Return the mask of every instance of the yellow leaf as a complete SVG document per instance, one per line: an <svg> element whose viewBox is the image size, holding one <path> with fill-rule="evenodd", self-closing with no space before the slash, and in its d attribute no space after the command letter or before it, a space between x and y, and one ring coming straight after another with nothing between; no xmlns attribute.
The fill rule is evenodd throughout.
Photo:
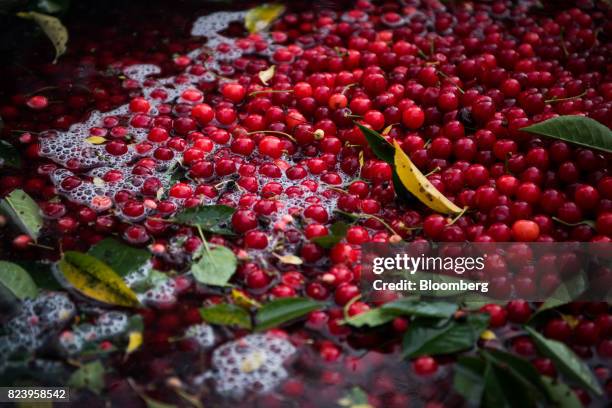
<svg viewBox="0 0 612 408"><path fill-rule="evenodd" d="M365 163L364 154L363 150L361 150L358 157L360 169L363 168L363 167Z"/></svg>
<svg viewBox="0 0 612 408"><path fill-rule="evenodd" d="M263 85L268 85L268 81L272 79L274 77L275 73L275 65L271 65L268 69L258 72L258 76Z"/></svg>
<svg viewBox="0 0 612 408"><path fill-rule="evenodd" d="M395 152L394 157L394 161L397 173L402 183L410 193L417 197L420 201L435 211L446 214L458 214L463 210L453 203L434 187L431 183L421 172L401 148L398 143L394 141Z"/></svg>
<svg viewBox="0 0 612 408"><path fill-rule="evenodd" d="M69 36L66 28L58 18L37 12L32 11L30 12L21 12L17 13L17 16L22 18L34 20L41 28L52 43L55 49L55 54L54 62L56 62L58 58L66 52L68 39Z"/></svg>
<svg viewBox="0 0 612 408"><path fill-rule="evenodd" d="M496 337L495 333L490 330L486 330L482 332L480 336L481 339L487 341L496 339Z"/></svg>
<svg viewBox="0 0 612 408"><path fill-rule="evenodd" d="M384 136L388 135L392 129L394 125L395 124L390 124L392 125L388 125L385 129L384 128L381 134Z"/></svg>
<svg viewBox="0 0 612 408"><path fill-rule="evenodd" d="M143 337L141 332L135 331L133 331L129 333L129 337L128 344L126 349L126 353L129 354L140 348L143 342Z"/></svg>
<svg viewBox="0 0 612 408"><path fill-rule="evenodd" d="M255 300L251 298L241 291L236 289L232 289L231 295L233 300L235 304L243 308L248 309L252 307L256 308L260 308L261 304Z"/></svg>
<svg viewBox="0 0 612 408"><path fill-rule="evenodd" d="M94 257L85 253L71 251L67 251L58 264L58 268L66 280L76 289L84 295L88 297L104 303L120 306L129 307L138 307L140 303L135 294L126 284L118 274L106 264Z"/></svg>
<svg viewBox="0 0 612 408"><path fill-rule="evenodd" d="M301 265L303 262L303 260L297 256L289 254L287 255L283 255L283 256L276 254L272 254L277 257L281 263L292 265Z"/></svg>
<svg viewBox="0 0 612 408"><path fill-rule="evenodd" d="M102 178L98 177L94 177L92 181L93 184L97 187L102 187L105 185L105 181Z"/></svg>
<svg viewBox="0 0 612 408"><path fill-rule="evenodd" d="M280 4L264 4L253 8L248 11L245 17L245 28L251 33L255 33L260 32L268 28L271 23L284 13L285 7Z"/></svg>
<svg viewBox="0 0 612 408"><path fill-rule="evenodd" d="M104 137L100 136L91 136L87 138L86 137L85 141L91 144L97 145L102 144L106 142L106 140Z"/></svg>
<svg viewBox="0 0 612 408"><path fill-rule="evenodd" d="M564 314L561 316L564 321L569 325L572 330L580 323L580 320L574 316L565 314Z"/></svg>

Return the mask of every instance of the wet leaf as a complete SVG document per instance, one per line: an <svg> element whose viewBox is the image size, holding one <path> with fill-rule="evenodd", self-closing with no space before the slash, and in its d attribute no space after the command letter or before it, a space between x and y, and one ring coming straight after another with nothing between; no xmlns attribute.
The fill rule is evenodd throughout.
<svg viewBox="0 0 612 408"><path fill-rule="evenodd" d="M329 235L312 238L311 241L324 248L330 248L341 241L344 238L349 227L346 223L342 221L338 221L330 227L330 231Z"/></svg>
<svg viewBox="0 0 612 408"><path fill-rule="evenodd" d="M191 270L196 280L201 283L216 286L226 286L228 282L235 272L237 267L237 259L235 255L229 248L222 246L217 246L203 250L200 258L192 265Z"/></svg>
<svg viewBox="0 0 612 408"><path fill-rule="evenodd" d="M218 234L229 235L234 235L233 231L230 229L231 223L231 218L235 211L235 209L231 207L223 205L208 205L210 206L205 206L189 208L176 215L173 219L175 222L198 227L205 231Z"/></svg>
<svg viewBox="0 0 612 408"><path fill-rule="evenodd" d="M367 393L358 387L352 387L346 394L346 395L337 401L338 405L342 407L351 408L372 408L369 402Z"/></svg>
<svg viewBox="0 0 612 408"><path fill-rule="evenodd" d="M141 332L137 331L133 331L128 334L128 344L126 348L126 354L130 354L139 349L143 342L143 336Z"/></svg>
<svg viewBox="0 0 612 408"><path fill-rule="evenodd" d="M66 52L68 39L69 36L66 28L58 18L41 13L32 11L28 12L21 12L17 13L17 16L35 21L40 27L52 43L55 49L55 55L54 62Z"/></svg>
<svg viewBox="0 0 612 408"><path fill-rule="evenodd" d="M151 255L148 251L130 246L112 238L107 238L99 242L89 249L88 254L95 257L106 264L120 276L124 276L139 269L148 261Z"/></svg>
<svg viewBox="0 0 612 408"><path fill-rule="evenodd" d="M232 289L231 296L235 304L241 307L246 309L255 308L260 308L261 304L254 299L250 297L240 290L236 289Z"/></svg>
<svg viewBox="0 0 612 408"><path fill-rule="evenodd" d="M6 215L21 231L35 240L38 238L43 224L43 220L38 205L28 194L21 190L13 190L10 194L0 201L0 211Z"/></svg>
<svg viewBox="0 0 612 408"><path fill-rule="evenodd" d="M242 307L232 304L220 304L199 309L203 320L211 324L235 326L247 329L251 329L251 318L249 312Z"/></svg>
<svg viewBox="0 0 612 408"><path fill-rule="evenodd" d="M278 326L284 323L303 316L315 310L322 308L322 304L307 298L296 297L292 298L282 298L273 300L263 306L258 312L256 316L256 322L255 331L263 331Z"/></svg>
<svg viewBox="0 0 612 408"><path fill-rule="evenodd" d="M612 152L612 131L606 126L593 119L587 117L576 115L568 115L552 118L523 128L520 130L557 139L610 153Z"/></svg>
<svg viewBox="0 0 612 408"><path fill-rule="evenodd" d="M73 372L68 381L68 385L75 388L84 389L88 389L97 394L100 394L104 387L104 377L105 371L104 367L100 361L96 359L96 361L89 363L83 365L74 372Z"/></svg>
<svg viewBox="0 0 612 408"><path fill-rule="evenodd" d="M420 201L434 211L445 214L458 214L463 210L453 203L434 187L431 183L414 164L402 149L397 142L394 142L395 150L394 163L395 161L395 168L401 182L406 188L411 193Z"/></svg>
<svg viewBox="0 0 612 408"><path fill-rule="evenodd" d="M0 284L6 288L16 297L21 300L28 298L34 299L38 294L38 290L37 286L27 271L17 264L5 261L0 261Z"/></svg>
<svg viewBox="0 0 612 408"><path fill-rule="evenodd" d="M21 168L21 159L18 150L10 143L4 140L0 140L0 167L5 166L9 166L15 168Z"/></svg>
<svg viewBox="0 0 612 408"><path fill-rule="evenodd" d="M458 309L455 304L444 302L423 302L416 299L404 298L385 304L378 308L370 310L347 319L348 324L355 327L361 327L366 326L375 327L386 323L400 316L414 316L438 318L450 317Z"/></svg>
<svg viewBox="0 0 612 408"><path fill-rule="evenodd" d="M106 264L93 256L85 253L81 253L73 251L67 251L58 263L58 270L74 288L86 296L101 302L114 305L128 307L138 307L140 304L134 292L130 289L116 272Z"/></svg>
<svg viewBox="0 0 612 408"><path fill-rule="evenodd" d="M265 30L285 11L285 7L280 4L263 4L253 8L248 11L245 17L245 28L251 33L257 33Z"/></svg>
<svg viewBox="0 0 612 408"><path fill-rule="evenodd" d="M476 406L480 405L484 391L484 378L485 362L479 358L471 356L459 356L457 363L454 366L453 387L456 392L465 398L467 402Z"/></svg>
<svg viewBox="0 0 612 408"><path fill-rule="evenodd" d="M282 255L273 254L280 262L284 264L295 265L299 265L303 264L303 260L299 257L298 256L289 254L280 256Z"/></svg>
<svg viewBox="0 0 612 408"><path fill-rule="evenodd" d="M577 298L586 290L587 284L586 277L583 271L581 271L567 281L560 284L551 295L547 298L545 302L541 304L537 311L532 315L530 320L532 320L541 313L570 302Z"/></svg>
<svg viewBox="0 0 612 408"><path fill-rule="evenodd" d="M268 81L269 81L274 77L276 68L275 65L271 65L270 67L265 70L259 71L258 76L263 85L268 85Z"/></svg>
<svg viewBox="0 0 612 408"><path fill-rule="evenodd" d="M530 327L525 327L525 329L531 336L540 352L554 361L556 367L568 377L572 378L598 395L602 395L603 392L599 383L587 365L570 349L564 344L558 341L546 338Z"/></svg>
<svg viewBox="0 0 612 408"><path fill-rule="evenodd" d="M440 321L432 323L430 319L416 319L411 324L403 339L403 356L412 358L423 355L430 355L447 354L470 349L474 347L482 332L487 328L489 317L484 314L476 314L472 315L468 315L465 321L449 320L451 321Z"/></svg>
<svg viewBox="0 0 612 408"><path fill-rule="evenodd" d="M91 144L96 145L102 144L106 142L107 141L104 137L100 136L91 136L87 138L86 137L85 141Z"/></svg>
<svg viewBox="0 0 612 408"><path fill-rule="evenodd" d="M560 408L583 408L582 404L573 390L565 384L559 381L546 376L541 376L541 380L547 390L549 396L552 401L554 406Z"/></svg>

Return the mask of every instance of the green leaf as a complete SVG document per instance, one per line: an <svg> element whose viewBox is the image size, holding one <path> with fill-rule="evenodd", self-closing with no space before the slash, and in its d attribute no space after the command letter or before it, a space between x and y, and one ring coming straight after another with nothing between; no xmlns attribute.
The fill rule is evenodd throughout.
<svg viewBox="0 0 612 408"><path fill-rule="evenodd" d="M235 211L235 209L231 207L223 205L210 205L208 206L196 207L188 208L174 217L174 221L184 224L199 227L205 231L218 234L230 235L234 235L233 231L228 227L231 225L231 218Z"/></svg>
<svg viewBox="0 0 612 408"><path fill-rule="evenodd" d="M55 14L60 13L66 11L69 6L70 0L38 0L36 6L39 11L50 14Z"/></svg>
<svg viewBox="0 0 612 408"><path fill-rule="evenodd" d="M18 150L10 143L4 140L0 140L0 166L8 166L12 167L17 168L21 167L21 159Z"/></svg>
<svg viewBox="0 0 612 408"><path fill-rule="evenodd" d="M307 298L296 297L292 298L282 298L271 301L258 310L256 317L256 324L255 331L261 331L280 325L291 320L301 317L312 311L322 308L322 304Z"/></svg>
<svg viewBox="0 0 612 408"><path fill-rule="evenodd" d="M248 329L252 328L250 315L248 311L234 304L219 304L214 306L206 307L199 310L203 320L211 324L224 325L234 325L243 328Z"/></svg>
<svg viewBox="0 0 612 408"><path fill-rule="evenodd" d="M542 376L541 380L546 388L554 406L560 408L583 408L582 404L573 390L563 383L546 376Z"/></svg>
<svg viewBox="0 0 612 408"><path fill-rule="evenodd" d="M339 406L349 408L369 408L373 407L369 403L368 396L366 392L359 387L355 386L348 391L345 396L338 400L337 403Z"/></svg>
<svg viewBox="0 0 612 408"><path fill-rule="evenodd" d="M332 247L338 243L344 238L349 227L346 223L342 221L338 221L330 227L330 233L325 236L321 236L311 239L311 241L324 248L328 249Z"/></svg>
<svg viewBox="0 0 612 408"><path fill-rule="evenodd" d="M464 398L467 402L476 406L480 404L484 391L484 380L485 362L480 358L469 356L460 356L454 367L453 387L456 392Z"/></svg>
<svg viewBox="0 0 612 408"><path fill-rule="evenodd" d="M593 119L587 117L575 115L567 115L549 119L545 121L522 128L521 130L565 141L587 147L604 151L610 153L612 152L612 131L606 126Z"/></svg>
<svg viewBox="0 0 612 408"><path fill-rule="evenodd" d="M597 380L587 365L570 349L564 344L558 341L546 338L530 327L524 327L533 339L539 351L553 360L557 368L564 373L567 377L572 378L598 395L602 395L603 392Z"/></svg>
<svg viewBox="0 0 612 408"><path fill-rule="evenodd" d="M58 18L38 12L31 11L29 12L21 12L17 13L17 16L25 19L29 19L35 21L40 27L52 43L55 49L55 57L54 62L56 62L58 58L66 52L68 39L68 32L66 28Z"/></svg>
<svg viewBox="0 0 612 408"><path fill-rule="evenodd" d="M251 33L257 33L266 30L272 23L275 20L285 11L285 7L280 4L264 4L253 8L248 11L245 17L245 28Z"/></svg>
<svg viewBox="0 0 612 408"><path fill-rule="evenodd" d="M197 281L204 284L216 286L225 286L236 271L237 265L237 260L235 255L229 248L222 246L216 246L211 248L206 248L197 262L192 265L191 270Z"/></svg>
<svg viewBox="0 0 612 408"><path fill-rule="evenodd" d="M512 404L509 400L510 395L512 392L508 393L507 387L506 387L501 383L500 378L503 373L499 368L494 365L489 363L486 366L484 377L484 392L482 405L487 408L513 408Z"/></svg>
<svg viewBox="0 0 612 408"><path fill-rule="evenodd" d="M67 251L58 263L58 270L73 287L86 296L101 302L119 306L130 307L136 307L140 305L135 293L126 284L108 265L96 258L88 254L72 251Z"/></svg>
<svg viewBox="0 0 612 408"><path fill-rule="evenodd" d="M531 388L540 394L538 399L542 399L542 396L547 396L547 390L545 386L541 381L541 377L533 365L528 361L522 358L507 352L500 350L490 349L482 353L486 360L498 366L503 369L505 374L513 376L516 382L521 384L521 388Z"/></svg>
<svg viewBox="0 0 612 408"><path fill-rule="evenodd" d="M443 318L452 316L457 309L457 305L451 303L435 301L424 302L410 298L404 298L385 304L378 308L370 310L347 319L347 323L355 327L361 327L366 326L375 327L386 323L399 316L415 316L437 318Z"/></svg>
<svg viewBox="0 0 612 408"><path fill-rule="evenodd" d="M531 321L538 315L543 312L557 307L563 305L572 301L585 291L587 287L586 277L583 271L580 272L567 281L558 286L555 290L537 310L531 317Z"/></svg>
<svg viewBox="0 0 612 408"><path fill-rule="evenodd" d="M73 372L68 381L69 386L81 389L88 389L97 394L100 394L104 387L104 378L105 370L102 364L98 359L96 361L89 363L83 365L74 372Z"/></svg>
<svg viewBox="0 0 612 408"><path fill-rule="evenodd" d="M391 144L379 133L369 128L358 123L356 123L357 127L361 130L370 148L377 157L393 166L394 164L394 158L395 150L392 144Z"/></svg>
<svg viewBox="0 0 612 408"><path fill-rule="evenodd" d="M465 321L459 321L452 319L448 322L442 321L437 321L433 322L429 319L420 318L413 321L405 335L403 341L403 357L415 357L423 355L431 355L446 354L466 350L472 348L476 343L480 335L486 328L488 324L489 316L485 314L475 314L473 315L468 315Z"/></svg>
<svg viewBox="0 0 612 408"><path fill-rule="evenodd" d="M0 211L6 215L21 231L35 240L39 237L40 231L43 225L43 221L38 204L27 194L21 190L13 190L10 194L0 201Z"/></svg>
<svg viewBox="0 0 612 408"><path fill-rule="evenodd" d="M26 298L35 298L38 293L38 289L35 283L25 269L18 265L10 262L0 261L0 283L10 291L17 298L22 300Z"/></svg>
<svg viewBox="0 0 612 408"><path fill-rule="evenodd" d="M96 258L110 266L119 276L124 276L137 270L149 260L150 254L148 251L130 246L112 238L107 238L99 242L89 249L88 254Z"/></svg>
<svg viewBox="0 0 612 408"><path fill-rule="evenodd" d="M39 261L21 260L15 262L24 269L28 271L32 279L38 288L48 290L53 290L53 291L62 289L61 285L57 280L53 272L53 264Z"/></svg>

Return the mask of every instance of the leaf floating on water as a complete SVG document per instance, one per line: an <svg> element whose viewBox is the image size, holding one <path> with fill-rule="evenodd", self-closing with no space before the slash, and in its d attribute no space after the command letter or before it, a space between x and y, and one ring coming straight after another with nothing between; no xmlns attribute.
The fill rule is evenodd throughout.
<svg viewBox="0 0 612 408"><path fill-rule="evenodd" d="M85 141L91 144L96 145L102 144L106 142L107 141L104 137L100 136L91 136L87 138L86 137Z"/></svg>
<svg viewBox="0 0 612 408"><path fill-rule="evenodd" d="M140 305L135 293L126 284L116 272L106 264L94 257L88 254L71 251L67 251L64 256L58 263L58 268L61 273L72 286L84 295L95 300L105 303L119 306L130 307L136 307Z"/></svg>
<svg viewBox="0 0 612 408"><path fill-rule="evenodd" d="M65 53L67 49L67 44L69 36L66 28L58 18L41 13L32 11L30 12L23 12L17 13L17 16L22 18L34 20L41 28L52 43L55 49L55 53L54 64L57 60L57 59Z"/></svg>
<svg viewBox="0 0 612 408"><path fill-rule="evenodd" d="M97 394L100 394L104 387L104 377L105 371L104 367L100 361L97 360L90 363L84 364L71 375L68 381L69 386L80 389L88 389Z"/></svg>
<svg viewBox="0 0 612 408"><path fill-rule="evenodd" d="M236 271L237 265L237 259L234 253L229 248L222 246L217 246L212 248L203 250L201 258L193 264L191 270L196 280L201 283L216 286L225 286Z"/></svg>
<svg viewBox="0 0 612 408"><path fill-rule="evenodd" d="M245 17L245 28L251 33L255 33L263 31L269 27L273 21L277 19L285 11L285 7L280 4L264 4L253 8L248 11Z"/></svg>
<svg viewBox="0 0 612 408"><path fill-rule="evenodd" d="M395 152L394 159L396 170L400 180L407 190L419 199L423 203L433 210L445 214L458 214L463 210L453 203L438 190L431 183L414 164L402 149L398 143L394 141Z"/></svg>
<svg viewBox="0 0 612 408"><path fill-rule="evenodd" d="M258 74L258 76L263 85L268 85L268 81L269 81L274 77L275 73L275 65L271 65L268 69L260 71Z"/></svg>
<svg viewBox="0 0 612 408"><path fill-rule="evenodd" d="M126 350L126 354L130 354L137 350L142 345L143 341L143 336L141 332L135 331L133 331L129 333L128 338L128 344Z"/></svg>
<svg viewBox="0 0 612 408"><path fill-rule="evenodd" d="M38 238L43 224L43 220L40 213L40 209L35 201L26 193L22 190L14 190L13 192L0 201L0 212L4 213L21 231L35 240Z"/></svg>
<svg viewBox="0 0 612 408"><path fill-rule="evenodd" d="M302 259L295 255L287 254L288 255L283 255L273 254L280 262L284 264L295 265L300 265L304 262L303 261Z"/></svg>
<svg viewBox="0 0 612 408"><path fill-rule="evenodd" d="M18 150L10 143L0 139L0 166L9 166L15 168L19 168L21 165L21 159Z"/></svg>
<svg viewBox="0 0 612 408"><path fill-rule="evenodd" d="M251 328L251 318L249 312L245 309L239 306L232 304L220 304L199 309L203 320L211 324L224 325L233 325L244 328L249 329Z"/></svg>
<svg viewBox="0 0 612 408"><path fill-rule="evenodd" d="M38 289L36 284L26 270L16 264L5 261L0 261L0 285L4 286L16 297L21 300L25 298L30 298L32 299L36 297L38 293Z"/></svg>

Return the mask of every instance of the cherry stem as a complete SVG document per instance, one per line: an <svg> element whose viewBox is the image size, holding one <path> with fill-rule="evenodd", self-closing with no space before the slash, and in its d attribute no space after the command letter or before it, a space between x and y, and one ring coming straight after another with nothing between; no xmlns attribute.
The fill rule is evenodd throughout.
<svg viewBox="0 0 612 408"><path fill-rule="evenodd" d="M349 84L348 84L342 89L341 94L343 94L343 95L352 87L358 85L358 83L351 83Z"/></svg>
<svg viewBox="0 0 612 408"><path fill-rule="evenodd" d="M55 248L50 246L45 245L31 242L32 243L28 243L29 246L35 247L48 250L55 250Z"/></svg>
<svg viewBox="0 0 612 408"><path fill-rule="evenodd" d="M468 207L466 206L464 207L463 207L462 211L457 214L448 224L449 225L453 225L457 220L463 216L468 209Z"/></svg>
<svg viewBox="0 0 612 408"><path fill-rule="evenodd" d="M248 96L253 96L261 94L272 93L292 93L295 91L291 90L278 90L268 89L270 90L265 90L255 91L249 94Z"/></svg>
<svg viewBox="0 0 612 408"><path fill-rule="evenodd" d="M440 70L435 71L442 77L448 80L458 89L461 94L463 94L466 92L458 85L457 85L453 79L445 73Z"/></svg>
<svg viewBox="0 0 612 408"><path fill-rule="evenodd" d="M344 322L342 323L346 323L346 321L351 318L350 317L348 313L350 306L359 300L362 296L360 293L349 300L343 308Z"/></svg>
<svg viewBox="0 0 612 408"><path fill-rule="evenodd" d="M440 171L442 169L438 166L436 167L432 170L423 176L427 177Z"/></svg>
<svg viewBox="0 0 612 408"><path fill-rule="evenodd" d="M587 95L587 91L583 91L581 94L570 97L560 98L553 98L543 101L546 103L552 103L562 101L572 100L580 98L583 96Z"/></svg>
<svg viewBox="0 0 612 408"><path fill-rule="evenodd" d="M552 216L552 219L557 222L563 225L570 227L575 227L581 225L586 225L594 228L594 221L588 220L583 220L576 223L570 223L563 220L557 217Z"/></svg>
<svg viewBox="0 0 612 408"><path fill-rule="evenodd" d="M281 135L286 137L291 140L291 141L296 142L296 139L294 137L287 133L279 131L267 130L260 130L262 131L258 131L248 132L247 135L250 135L260 133L264 133Z"/></svg>

